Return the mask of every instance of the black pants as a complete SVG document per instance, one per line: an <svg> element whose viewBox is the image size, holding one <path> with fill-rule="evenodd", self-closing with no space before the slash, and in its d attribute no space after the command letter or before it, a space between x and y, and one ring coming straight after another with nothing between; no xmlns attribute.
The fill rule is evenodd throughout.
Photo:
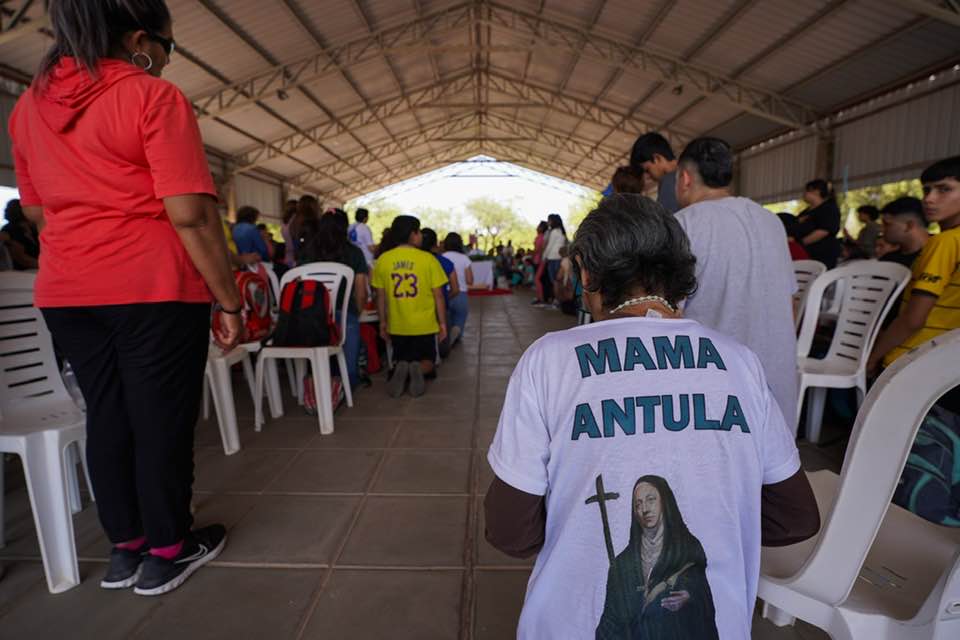
<svg viewBox="0 0 960 640"><path fill-rule="evenodd" d="M74 369L87 406L87 459L101 523L113 544L146 536L151 548L170 546L182 540L192 525L190 506L192 494L194 429L198 418L209 339L210 305L171 302L75 308L50 308L42 310L55 344Z"/></svg>

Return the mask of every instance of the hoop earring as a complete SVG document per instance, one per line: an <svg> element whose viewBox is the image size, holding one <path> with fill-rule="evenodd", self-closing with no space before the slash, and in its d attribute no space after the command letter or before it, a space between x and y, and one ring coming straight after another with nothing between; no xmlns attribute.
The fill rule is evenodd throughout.
<svg viewBox="0 0 960 640"><path fill-rule="evenodd" d="M136 51L131 56L131 63L141 68L145 71L149 71L153 66L153 61L149 54L140 51ZM147 63L143 66L139 65L136 61L139 55L147 59Z"/></svg>

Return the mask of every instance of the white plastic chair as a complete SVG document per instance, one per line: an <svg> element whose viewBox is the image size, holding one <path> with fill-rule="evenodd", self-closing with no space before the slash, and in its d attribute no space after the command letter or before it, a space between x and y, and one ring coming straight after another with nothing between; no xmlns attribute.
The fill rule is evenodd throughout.
<svg viewBox="0 0 960 640"><path fill-rule="evenodd" d="M764 616L782 627L799 618L826 631L835 640L946 640L960 637L960 530L933 524L890 502L921 423L933 403L946 391L960 383L960 329L941 336L896 360L877 380L858 415L840 477L827 470L809 475L825 522L817 537L789 547L763 549L758 597L765 602Z"/></svg>
<svg viewBox="0 0 960 640"><path fill-rule="evenodd" d="M225 455L232 455L240 450L239 432L235 407L231 375L231 367L238 363L242 363L244 374L249 386L251 398L255 397L256 390L254 369L249 351L241 345L227 353L223 353L221 349L212 343L209 348L205 372L203 403L203 414L205 419L209 418L209 400L212 395ZM266 391L272 417L278 417L280 391L275 369L269 369Z"/></svg>
<svg viewBox="0 0 960 640"><path fill-rule="evenodd" d="M39 311L33 307L34 274L5 273L0 276L0 431L0 453L16 453L22 461L48 587L50 593L61 593L78 585L80 581L75 544L72 514L80 509L76 475L77 456L85 462L85 415L75 403L64 386L55 358L50 334ZM3 497L0 489L0 506Z"/></svg>
<svg viewBox="0 0 960 640"><path fill-rule="evenodd" d="M349 267L338 263L318 262L297 267L285 273L281 281L281 292L286 285L299 279L319 281L327 288L332 304L336 304L337 296L342 284L345 292L339 308L339 327L340 339L337 345L317 347L283 347L267 346L261 349L256 367L255 420L255 430L260 431L264 422L262 410L262 402L265 368L272 368L270 375L276 378L275 359L285 359L305 360L311 364L314 388L317 401L319 426L322 434L332 434L334 430L333 409L329 360L333 356L337 357L348 408L353 406L352 394L343 347L346 336L347 311L353 285L354 273ZM282 401L278 396L278 407L274 417L283 416Z"/></svg>
<svg viewBox="0 0 960 640"><path fill-rule="evenodd" d="M812 444L819 441L827 388L858 389L858 407L866 392L866 363L882 322L899 294L910 279L910 271L901 265L889 262L858 261L821 273L810 287L797 344L800 376L797 417L798 424L806 390L811 389L811 400L807 412L806 437ZM829 285L844 281L844 295L829 351L823 359L808 358L816 329L823 293Z"/></svg>
<svg viewBox="0 0 960 640"><path fill-rule="evenodd" d="M810 287L814 280L826 270L826 266L821 262L813 260L796 260L792 262L798 289L793 297L793 301L795 321L795 328L799 331Z"/></svg>

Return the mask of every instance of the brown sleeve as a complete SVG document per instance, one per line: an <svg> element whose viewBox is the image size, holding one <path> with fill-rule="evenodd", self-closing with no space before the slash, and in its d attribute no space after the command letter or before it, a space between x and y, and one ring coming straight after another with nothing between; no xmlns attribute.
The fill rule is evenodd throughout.
<svg viewBox="0 0 960 640"><path fill-rule="evenodd" d="M513 557L524 558L532 556L542 548L545 537L546 514L545 497L527 493L515 488L495 477L488 490L484 502L486 522L485 537L490 544L504 553Z"/></svg>
<svg viewBox="0 0 960 640"><path fill-rule="evenodd" d="M813 492L806 475L802 469L791 477L779 483L768 485L763 485L761 493L761 545L770 547L787 546L813 537L820 529L820 514Z"/></svg>

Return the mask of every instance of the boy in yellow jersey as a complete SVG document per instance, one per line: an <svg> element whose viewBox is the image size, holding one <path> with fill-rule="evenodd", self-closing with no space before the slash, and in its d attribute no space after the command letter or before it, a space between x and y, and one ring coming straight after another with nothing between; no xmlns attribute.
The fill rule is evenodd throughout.
<svg viewBox="0 0 960 640"><path fill-rule="evenodd" d="M422 239L419 220L412 216L403 215L395 217L389 233L398 246L380 255L375 262L371 284L376 292L381 337L391 342L396 366L388 385L388 392L393 398L403 394L408 378L410 395L417 397L425 393L425 377L432 377L434 373L437 340L444 341L447 331L443 287L449 281L439 262L430 254L419 249Z"/></svg>
<svg viewBox="0 0 960 640"><path fill-rule="evenodd" d="M912 278L905 290L899 313L894 321L878 338L868 362L868 371L875 369L882 363L885 367L910 350L944 333L960 327L960 155L937 162L920 175L924 193L923 206L927 219L940 225L941 233L930 238L913 265Z"/></svg>

